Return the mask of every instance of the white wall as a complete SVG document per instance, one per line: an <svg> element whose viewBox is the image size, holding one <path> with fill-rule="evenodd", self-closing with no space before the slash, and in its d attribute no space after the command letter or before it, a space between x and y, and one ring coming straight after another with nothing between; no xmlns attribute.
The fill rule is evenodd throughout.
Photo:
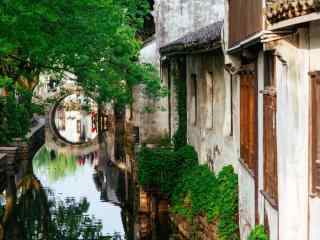
<svg viewBox="0 0 320 240"><path fill-rule="evenodd" d="M301 29L299 34L290 36L286 39L278 42L275 49L278 56L276 65L277 69L277 120L278 164L279 220L279 239L307 239L308 233L307 225L308 223L308 128L308 115L309 97L308 92L309 88L308 69L308 35L306 31Z"/></svg>
<svg viewBox="0 0 320 240"><path fill-rule="evenodd" d="M181 37L187 33L197 30L210 24L223 19L224 15L224 0L155 0L155 10L154 12L156 24L157 40L157 46L160 47L168 43Z"/></svg>

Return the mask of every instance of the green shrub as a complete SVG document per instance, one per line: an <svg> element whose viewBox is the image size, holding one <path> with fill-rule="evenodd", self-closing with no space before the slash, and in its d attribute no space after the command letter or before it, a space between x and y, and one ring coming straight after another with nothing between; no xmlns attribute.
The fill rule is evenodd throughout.
<svg viewBox="0 0 320 240"><path fill-rule="evenodd" d="M211 172L207 166L197 166L185 172L181 180L177 185L172 195L171 200L172 211L186 218L191 222L194 217L201 214L207 216L209 222L215 219L218 219L218 232L221 240L234 240L239 239L237 219L238 205L237 175L234 172L232 166L227 166L221 171L217 177Z"/></svg>
<svg viewBox="0 0 320 240"><path fill-rule="evenodd" d="M170 148L158 148L150 149L152 148L143 147L139 153L138 158L138 179L140 184L145 187L152 188L159 188L160 191L164 193L170 193L170 191L174 186L177 175L176 169L178 168L176 158L174 151Z"/></svg>
<svg viewBox="0 0 320 240"><path fill-rule="evenodd" d="M197 166L198 164L198 155L193 146L189 145L187 145L178 149L178 151L176 151L176 156L179 166L180 166L179 169L186 170L187 170L191 167Z"/></svg>
<svg viewBox="0 0 320 240"><path fill-rule="evenodd" d="M248 240L269 240L269 238L266 233L263 225L259 225L255 227L251 232L248 238Z"/></svg>
<svg viewBox="0 0 320 240"><path fill-rule="evenodd" d="M143 147L139 153L138 158L138 179L140 184L145 187L156 188L170 196L171 207L171 211L184 217L191 222L195 216L204 215L211 221L215 219L218 221L218 227L219 239L224 240L239 240L239 231L237 222L238 204L238 179L231 165L223 168L217 177L206 165L199 166L197 154L193 147L188 145L180 148L176 152L173 148L163 147L152 148Z"/></svg>
<svg viewBox="0 0 320 240"><path fill-rule="evenodd" d="M142 148L138 155L138 179L140 184L145 187L158 188L162 193L170 194L178 182L184 171L191 168L193 166L197 165L197 154L192 146L186 146L175 152L173 148L167 147L162 147L152 148L142 147Z"/></svg>

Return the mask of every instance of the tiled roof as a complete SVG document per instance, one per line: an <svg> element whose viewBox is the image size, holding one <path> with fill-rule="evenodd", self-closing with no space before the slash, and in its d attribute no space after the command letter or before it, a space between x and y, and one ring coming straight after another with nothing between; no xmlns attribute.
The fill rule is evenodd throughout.
<svg viewBox="0 0 320 240"><path fill-rule="evenodd" d="M220 44L221 36L221 32L223 24L223 21L220 21L209 25L197 31L189 33L182 37L160 48L161 54L168 54L174 52L186 51L190 50L202 50L211 49L218 44Z"/></svg>
<svg viewBox="0 0 320 240"><path fill-rule="evenodd" d="M319 11L320 7L320 0L267 0L266 14L267 18L270 23L274 23L292 18L301 16L317 11Z"/></svg>

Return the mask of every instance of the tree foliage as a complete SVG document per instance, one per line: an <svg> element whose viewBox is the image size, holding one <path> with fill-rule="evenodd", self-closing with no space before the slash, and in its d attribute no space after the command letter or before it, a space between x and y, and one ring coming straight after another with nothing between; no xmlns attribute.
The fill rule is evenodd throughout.
<svg viewBox="0 0 320 240"><path fill-rule="evenodd" d="M145 65L141 65L137 62L141 43L138 39L137 34L138 29L143 26L143 19L148 9L148 3L144 0L70 0L66 1L54 0L2 0L0 4L0 75L9 77L19 82L27 88L34 89L41 72L52 72L61 76L66 72L74 73L78 81L99 103L114 100L125 103L131 100L130 90L135 84L144 83L148 94L158 97L161 92L160 83L156 76L152 67Z"/></svg>
<svg viewBox="0 0 320 240"><path fill-rule="evenodd" d="M38 113L42 111L40 106L36 104L32 103L32 93L24 88L17 84L14 86L12 80L7 78L0 82L0 88L5 86L7 93L6 97L0 95L0 144L7 144L11 142L14 138L23 138L28 132L31 125L31 120L34 113Z"/></svg>

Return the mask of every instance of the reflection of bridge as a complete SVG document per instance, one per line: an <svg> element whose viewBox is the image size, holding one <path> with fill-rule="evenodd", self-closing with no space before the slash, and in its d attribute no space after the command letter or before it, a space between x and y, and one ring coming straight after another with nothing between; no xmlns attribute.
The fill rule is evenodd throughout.
<svg viewBox="0 0 320 240"><path fill-rule="evenodd" d="M58 153L77 156L86 155L90 153L95 152L99 150L99 148L98 137L93 140L88 142L77 144L71 144L65 141L55 134L55 130L54 132L49 125L46 130L46 145L49 149L53 150Z"/></svg>

